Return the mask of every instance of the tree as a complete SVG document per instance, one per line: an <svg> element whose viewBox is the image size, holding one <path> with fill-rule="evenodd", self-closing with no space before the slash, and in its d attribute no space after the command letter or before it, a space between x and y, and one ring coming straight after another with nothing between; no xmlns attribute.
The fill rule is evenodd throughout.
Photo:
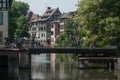
<svg viewBox="0 0 120 80"><path fill-rule="evenodd" d="M19 36L22 37L29 37L28 30L28 25L26 19L26 17L24 16L20 16L17 21L16 24L17 24L17 28L14 36L15 38Z"/></svg>
<svg viewBox="0 0 120 80"><path fill-rule="evenodd" d="M21 16L22 15L26 16L27 12L29 9L29 5L26 3L19 1L13 1L12 5L9 11L9 15L11 15L8 17L13 18L17 18Z"/></svg>
<svg viewBox="0 0 120 80"><path fill-rule="evenodd" d="M23 36L26 32L27 34L25 36L29 34L25 31L28 31L27 27L28 28L26 20L26 16L27 12L29 9L29 5L26 3L18 1L13 1L12 5L9 11L9 32L8 30L9 34L10 39L11 38L14 38L18 36L24 37Z"/></svg>
<svg viewBox="0 0 120 80"><path fill-rule="evenodd" d="M120 35L119 37L120 31L120 0L80 0L78 4L78 8L76 12L75 16L72 17L65 26L65 32L59 35L57 39L57 42L58 46L74 46L74 40L76 36L80 36L83 40L82 45L82 47L87 47L110 46L120 46ZM61 58L63 61L63 54L62 56L58 55L60 56L56 59ZM76 56L77 55L73 55L72 57Z"/></svg>
<svg viewBox="0 0 120 80"><path fill-rule="evenodd" d="M76 17L77 19L77 21L79 21L81 26L85 29L85 34L86 32L85 37L87 38L86 42L86 46L94 47L101 46L115 46L119 44L120 44L120 35L119 37L120 31L120 25L119 27L120 23L120 1L118 0L80 0L80 2L78 4L78 8Z"/></svg>
<svg viewBox="0 0 120 80"><path fill-rule="evenodd" d="M71 17L66 24L65 27L65 32L61 34L57 37L57 42L58 46L66 46L73 47L74 46L74 42L75 36L77 36L79 34L77 26L78 26Z"/></svg>

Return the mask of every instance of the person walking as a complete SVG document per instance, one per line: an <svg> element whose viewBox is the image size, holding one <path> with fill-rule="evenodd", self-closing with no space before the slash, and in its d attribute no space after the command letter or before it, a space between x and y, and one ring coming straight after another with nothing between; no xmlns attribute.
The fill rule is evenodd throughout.
<svg viewBox="0 0 120 80"><path fill-rule="evenodd" d="M19 37L18 36L16 40L17 48L21 48L22 46L22 39Z"/></svg>
<svg viewBox="0 0 120 80"><path fill-rule="evenodd" d="M31 43L31 47L34 48L35 46L35 37L33 37Z"/></svg>
<svg viewBox="0 0 120 80"><path fill-rule="evenodd" d="M51 46L51 42L50 38L47 38L47 46L50 47Z"/></svg>
<svg viewBox="0 0 120 80"><path fill-rule="evenodd" d="M81 47L81 38L80 37L76 37L75 40L75 47Z"/></svg>
<svg viewBox="0 0 120 80"><path fill-rule="evenodd" d="M8 48L10 43L9 38L5 38L5 43L4 43L6 48Z"/></svg>
<svg viewBox="0 0 120 80"><path fill-rule="evenodd" d="M40 47L41 43L40 45L40 37L38 35L37 43L37 47Z"/></svg>

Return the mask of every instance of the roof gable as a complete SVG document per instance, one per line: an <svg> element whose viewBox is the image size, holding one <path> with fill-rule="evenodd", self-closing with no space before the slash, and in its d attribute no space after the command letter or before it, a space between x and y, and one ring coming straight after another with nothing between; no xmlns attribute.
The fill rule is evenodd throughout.
<svg viewBox="0 0 120 80"><path fill-rule="evenodd" d="M43 15L42 17L41 15L41 21L44 21L50 19L50 18L58 9L59 8L51 9L51 7L48 7L44 14Z"/></svg>

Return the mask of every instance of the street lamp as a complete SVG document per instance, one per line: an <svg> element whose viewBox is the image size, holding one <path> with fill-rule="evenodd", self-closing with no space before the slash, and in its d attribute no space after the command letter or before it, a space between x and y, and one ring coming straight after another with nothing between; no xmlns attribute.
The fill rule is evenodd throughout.
<svg viewBox="0 0 120 80"><path fill-rule="evenodd" d="M5 11L3 10L8 10L11 5L13 1L14 0L0 0L0 10Z"/></svg>

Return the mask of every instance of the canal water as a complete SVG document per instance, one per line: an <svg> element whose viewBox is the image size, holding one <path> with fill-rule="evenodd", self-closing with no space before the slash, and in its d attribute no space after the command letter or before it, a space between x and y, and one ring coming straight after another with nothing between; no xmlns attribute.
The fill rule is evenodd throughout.
<svg viewBox="0 0 120 80"><path fill-rule="evenodd" d="M9 71L8 74L8 80L116 80L120 80L120 72L119 70L103 69L89 69L85 70L87 69L81 70L83 69L78 69L77 64L75 63L62 63L64 62L58 63L52 62L46 59L48 58L44 57L46 55L32 55L32 64L31 71L30 71L26 69L20 69L19 71L18 64L14 64L18 62L14 61L10 61L12 62L8 64L12 65L11 66L8 71ZM0 79L1 80L7 80L7 79Z"/></svg>

